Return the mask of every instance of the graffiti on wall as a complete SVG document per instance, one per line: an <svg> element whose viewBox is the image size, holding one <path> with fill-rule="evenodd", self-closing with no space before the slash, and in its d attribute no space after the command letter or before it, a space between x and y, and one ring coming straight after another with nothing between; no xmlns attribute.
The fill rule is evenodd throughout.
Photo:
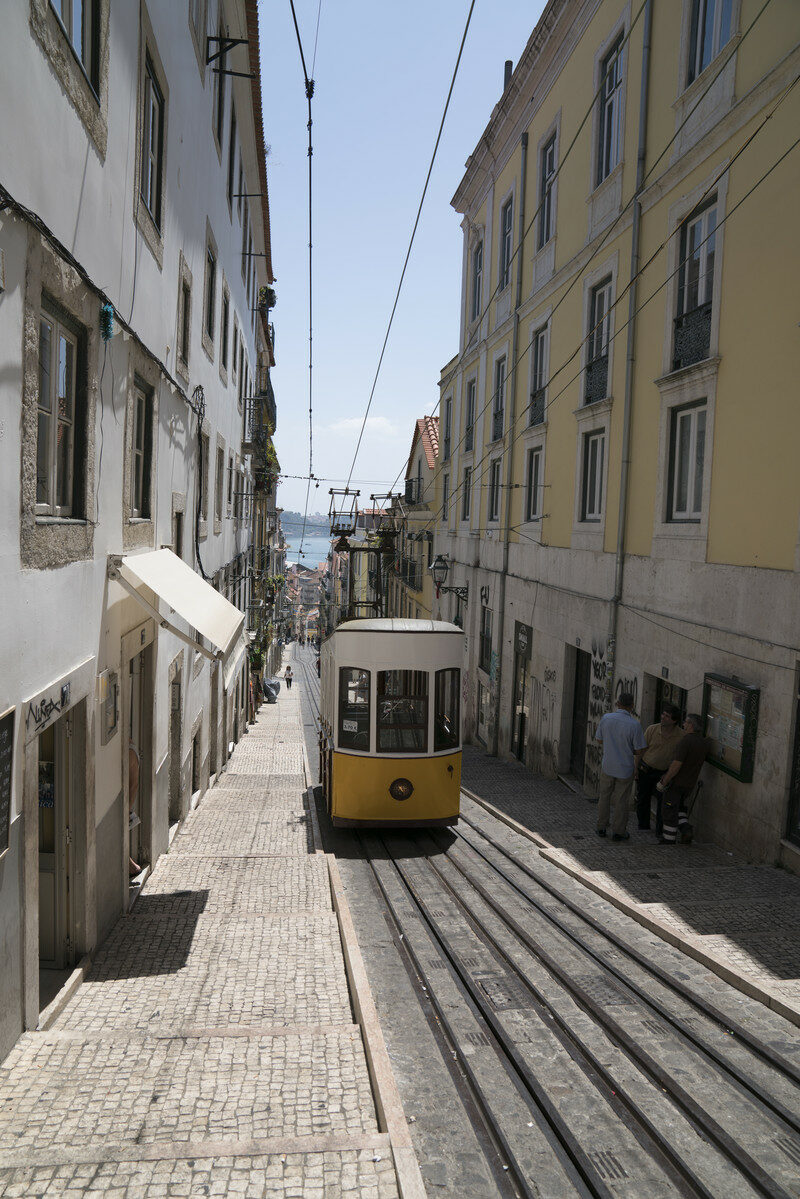
<svg viewBox="0 0 800 1199"><path fill-rule="evenodd" d="M558 771L559 743L556 736L557 726L558 697L555 690L551 690L547 684L556 680L557 674L556 670L545 670L543 680L539 680L533 675L531 679L530 724L531 767L535 770L554 775Z"/></svg>
<svg viewBox="0 0 800 1199"><path fill-rule="evenodd" d="M634 711L638 711L638 677L623 676L617 679L614 691L614 698L616 703L622 694L627 693L633 695L633 705Z"/></svg>
<svg viewBox="0 0 800 1199"><path fill-rule="evenodd" d="M584 786L591 793L598 793L602 758L602 746L595 738L596 729L605 709L607 667L605 642L593 640L590 679L584 779Z"/></svg>

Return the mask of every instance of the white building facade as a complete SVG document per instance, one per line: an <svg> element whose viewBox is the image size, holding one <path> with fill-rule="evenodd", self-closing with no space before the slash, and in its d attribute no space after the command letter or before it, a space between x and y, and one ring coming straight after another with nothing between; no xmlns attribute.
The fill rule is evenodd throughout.
<svg viewBox="0 0 800 1199"><path fill-rule="evenodd" d="M35 1028L49 996L134 900L146 872L166 849L178 823L223 766L246 721L248 565L252 480L244 428L254 381L273 359L264 291L272 281L256 0L151 0L112 5L109 0L22 0L8 7L0 53L3 100L3 142L0 199L0 553L3 569L0 662L0 925L0 1059L25 1028Z"/></svg>

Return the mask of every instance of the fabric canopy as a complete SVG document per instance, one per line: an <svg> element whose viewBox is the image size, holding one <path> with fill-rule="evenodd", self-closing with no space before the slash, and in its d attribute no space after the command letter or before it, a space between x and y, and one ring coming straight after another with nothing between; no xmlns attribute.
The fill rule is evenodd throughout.
<svg viewBox="0 0 800 1199"><path fill-rule="evenodd" d="M117 577L131 594L149 607L134 589L144 585L214 648L213 655L202 649L206 656L225 657L233 651L244 625L244 615L181 559L168 548L125 556L115 560L113 577ZM172 627L168 617L162 616L163 621Z"/></svg>

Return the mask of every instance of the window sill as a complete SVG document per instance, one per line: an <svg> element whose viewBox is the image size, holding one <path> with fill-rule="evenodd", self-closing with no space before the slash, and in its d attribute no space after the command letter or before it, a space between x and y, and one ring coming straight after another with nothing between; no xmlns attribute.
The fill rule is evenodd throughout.
<svg viewBox="0 0 800 1199"><path fill-rule="evenodd" d="M204 329L202 333L202 343L203 349L210 362L213 364L214 360L214 346L213 339L209 336L207 331Z"/></svg>
<svg viewBox="0 0 800 1199"><path fill-rule="evenodd" d="M714 356L667 373L654 381L659 390L664 393L695 384L702 384L713 379L716 375L721 360L719 356Z"/></svg>
<svg viewBox="0 0 800 1199"><path fill-rule="evenodd" d="M163 237L139 192L139 179L136 183L136 194L134 206L135 222L144 240L151 252L160 270L163 270L164 241Z"/></svg>
<svg viewBox="0 0 800 1199"><path fill-rule="evenodd" d="M523 436L527 438L540 434L543 435L546 433L548 426L548 421L546 420L533 424L528 424L523 431Z"/></svg>
<svg viewBox="0 0 800 1199"><path fill-rule="evenodd" d="M588 420L595 420L600 417L607 415L611 410L614 398L609 396L605 398L581 405L581 406L573 411L576 421L580 424ZM537 428L537 426L530 426L531 430Z"/></svg>
<svg viewBox="0 0 800 1199"><path fill-rule="evenodd" d="M737 52L741 36L737 34L732 37L726 45L699 75L685 89L672 104L674 113L677 133L670 160L674 162L684 156L707 132L721 121L734 105Z"/></svg>
<svg viewBox="0 0 800 1199"><path fill-rule="evenodd" d="M90 523L84 518L76 518L68 516L55 516L43 514L37 514L35 517L35 522L37 526L51 526L66 527L70 526L85 527Z"/></svg>
<svg viewBox="0 0 800 1199"><path fill-rule="evenodd" d="M601 232L620 214L622 206L622 186L624 161L620 161L587 198L588 214L588 232L590 241Z"/></svg>

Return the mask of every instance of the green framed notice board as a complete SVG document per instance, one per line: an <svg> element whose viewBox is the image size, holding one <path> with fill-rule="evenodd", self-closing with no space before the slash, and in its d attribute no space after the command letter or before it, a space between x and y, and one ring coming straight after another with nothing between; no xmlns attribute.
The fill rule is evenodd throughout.
<svg viewBox="0 0 800 1199"><path fill-rule="evenodd" d="M741 681L713 674L706 674L704 680L702 717L706 736L711 740L711 749L706 759L709 763L742 782L752 782L758 721L760 689L743 684Z"/></svg>

